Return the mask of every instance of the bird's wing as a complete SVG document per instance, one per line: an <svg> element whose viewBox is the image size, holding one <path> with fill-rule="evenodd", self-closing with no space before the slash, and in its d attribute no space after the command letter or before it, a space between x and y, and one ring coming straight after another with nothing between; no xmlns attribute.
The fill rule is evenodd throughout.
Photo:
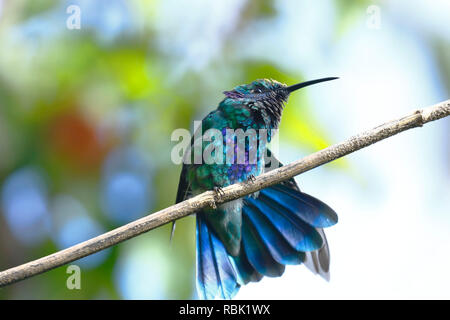
<svg viewBox="0 0 450 320"><path fill-rule="evenodd" d="M182 169L180 176L177 194L175 203L178 203L183 201L187 199L187 197L191 194L191 190L189 181L188 181L186 176L187 174L187 167L184 163Z"/></svg>
<svg viewBox="0 0 450 320"><path fill-rule="evenodd" d="M180 172L180 176L179 183L175 203L177 203L181 202L185 200L190 196L192 192L191 188L190 183L187 178L187 165L183 163L181 174ZM170 242L171 241L174 235L176 223L176 219L172 223L170 238Z"/></svg>
<svg viewBox="0 0 450 320"><path fill-rule="evenodd" d="M175 203L178 203L183 201L187 199L192 193L192 191L190 183L188 180L187 174L188 168L186 164L186 157L190 156L190 152L192 152L192 148L194 141L194 139L195 135L191 138L190 145L188 151L190 151L183 155L183 163L182 170L181 170L176 199ZM175 219L172 223L172 225L170 237L170 242L172 239L175 231L176 221Z"/></svg>
<svg viewBox="0 0 450 320"><path fill-rule="evenodd" d="M305 252L305 258L304 263L307 268L311 270L314 274L318 274L326 280L329 281L330 277L329 267L330 265L330 254L328 245L326 237L324 231L320 228L316 228L323 240L323 245L320 249L313 251ZM282 167L283 165L272 153L269 149L267 149L266 158L265 172L268 172L278 167ZM292 178L281 183L282 184L291 188L295 190L300 191L300 189L294 178ZM268 160L268 157L274 163L270 163Z"/></svg>

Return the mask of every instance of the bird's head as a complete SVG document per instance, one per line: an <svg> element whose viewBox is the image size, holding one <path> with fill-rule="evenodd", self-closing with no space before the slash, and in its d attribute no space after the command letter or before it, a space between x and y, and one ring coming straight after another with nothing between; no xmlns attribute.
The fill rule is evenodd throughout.
<svg viewBox="0 0 450 320"><path fill-rule="evenodd" d="M289 94L286 90L287 86L286 85L275 80L269 79L259 79L248 84L239 85L230 91L225 91L224 93L226 97L234 100L242 100L259 101L264 100L270 98L276 98L282 102L286 101Z"/></svg>
<svg viewBox="0 0 450 320"><path fill-rule="evenodd" d="M275 80L269 79L259 79L248 84L241 85L236 87L232 90L224 92L227 100L245 105L255 110L263 112L269 116L274 124L278 124L284 104L288 99L289 95L294 91L307 86L326 81L337 79L337 77L328 77L304 82L288 86Z"/></svg>

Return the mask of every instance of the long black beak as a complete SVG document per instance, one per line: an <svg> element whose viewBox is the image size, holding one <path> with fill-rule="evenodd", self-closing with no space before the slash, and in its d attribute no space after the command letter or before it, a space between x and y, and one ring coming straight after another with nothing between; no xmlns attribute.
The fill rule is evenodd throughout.
<svg viewBox="0 0 450 320"><path fill-rule="evenodd" d="M287 87L286 90L290 93L301 88L302 88L315 84L322 82L338 79L338 77L326 77L328 78L324 78L313 80L308 81L300 83Z"/></svg>

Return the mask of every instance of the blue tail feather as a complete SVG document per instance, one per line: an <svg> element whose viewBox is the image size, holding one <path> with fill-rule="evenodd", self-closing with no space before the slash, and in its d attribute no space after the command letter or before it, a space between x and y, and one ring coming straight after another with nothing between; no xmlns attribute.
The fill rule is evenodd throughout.
<svg viewBox="0 0 450 320"><path fill-rule="evenodd" d="M209 238L209 233L206 224L197 216L197 225L196 229L197 239L197 286L198 294L201 299L214 299L216 294L217 294L218 288L217 276L215 270L213 252L212 254Z"/></svg>
<svg viewBox="0 0 450 320"><path fill-rule="evenodd" d="M285 266L275 261L271 254L265 245L257 229L253 226L249 220L248 216L243 215L243 226L242 224L243 232L242 245L241 249L245 250L245 252L251 265L260 273L266 276L272 277L276 277L281 276L284 272Z"/></svg>
<svg viewBox="0 0 450 320"><path fill-rule="evenodd" d="M197 214L197 286L200 298L207 299L221 298L230 299L235 295L241 286L251 282L259 281L263 276L278 277L284 273L285 265L292 264L299 264L305 261L306 253L321 249L326 244L325 239L320 233L322 228L335 224L337 220L337 215L333 210L321 201L299 191L283 185L277 185L262 190L257 198L245 197L242 212L242 237L239 254L234 257L229 253L214 232L208 225L206 216L202 214Z"/></svg>
<svg viewBox="0 0 450 320"><path fill-rule="evenodd" d="M325 228L336 224L338 220L337 214L327 205L321 201L309 195L280 184L263 190L260 192L292 213L305 222L316 228Z"/></svg>
<svg viewBox="0 0 450 320"><path fill-rule="evenodd" d="M231 257L231 261L232 261L237 272L237 281L239 285L244 285L250 282L256 282L260 281L264 276L258 272L249 262L244 250L240 250L239 255L235 257Z"/></svg>
<svg viewBox="0 0 450 320"><path fill-rule="evenodd" d="M242 213L248 217L248 221L258 230L261 239L264 244L274 259L276 261L281 264L301 264L304 259L304 253L296 251L286 240L265 215L255 206L251 205L250 201L246 200L247 204L244 207Z"/></svg>
<svg viewBox="0 0 450 320"><path fill-rule="evenodd" d="M295 250L303 252L313 251L321 248L323 244L322 238L315 228L312 227L292 214L279 204L268 198L263 193L256 199L249 199L250 203L257 207L261 211L283 236L287 241Z"/></svg>
<svg viewBox="0 0 450 320"><path fill-rule="evenodd" d="M239 288L236 278L236 272L223 245L213 233L209 231L207 225L199 215L197 218L197 286L199 297L203 299L213 299L217 297L224 299L231 299L237 292Z"/></svg>
<svg viewBox="0 0 450 320"><path fill-rule="evenodd" d="M228 253L226 252L225 248L220 241L214 234L215 233L210 232L210 239L211 245L215 258L215 264L216 272L219 284L221 298L227 299L231 299L237 292L240 286L237 283L237 279L235 270L229 259Z"/></svg>

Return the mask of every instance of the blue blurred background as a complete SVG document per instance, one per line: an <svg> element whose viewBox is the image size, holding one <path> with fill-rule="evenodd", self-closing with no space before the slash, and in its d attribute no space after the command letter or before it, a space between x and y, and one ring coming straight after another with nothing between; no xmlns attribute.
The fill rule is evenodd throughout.
<svg viewBox="0 0 450 320"><path fill-rule="evenodd" d="M0 270L6 269L62 249L173 204L181 167L171 162L171 132L178 128L190 129L193 121L201 119L223 99L222 91L258 78L273 78L288 84L326 76L340 76L340 80L308 88L292 96L284 112L280 130L279 159L287 163L391 119L450 97L450 4L449 0L333 1L165 0L105 0L53 1L0 0ZM382 298L450 298L450 157L450 121L445 119L402 134L297 177L302 189L328 203L339 213L340 223L327 231L331 250L331 282L313 275L302 266L289 267L282 278L263 280L240 289L237 299ZM169 244L169 225L73 263L81 267L82 290L68 290L66 266L0 290L0 299L166 299L195 298L195 220L190 217L178 221L174 242ZM73 28L73 11L67 9L73 4L80 10L80 29Z"/></svg>

